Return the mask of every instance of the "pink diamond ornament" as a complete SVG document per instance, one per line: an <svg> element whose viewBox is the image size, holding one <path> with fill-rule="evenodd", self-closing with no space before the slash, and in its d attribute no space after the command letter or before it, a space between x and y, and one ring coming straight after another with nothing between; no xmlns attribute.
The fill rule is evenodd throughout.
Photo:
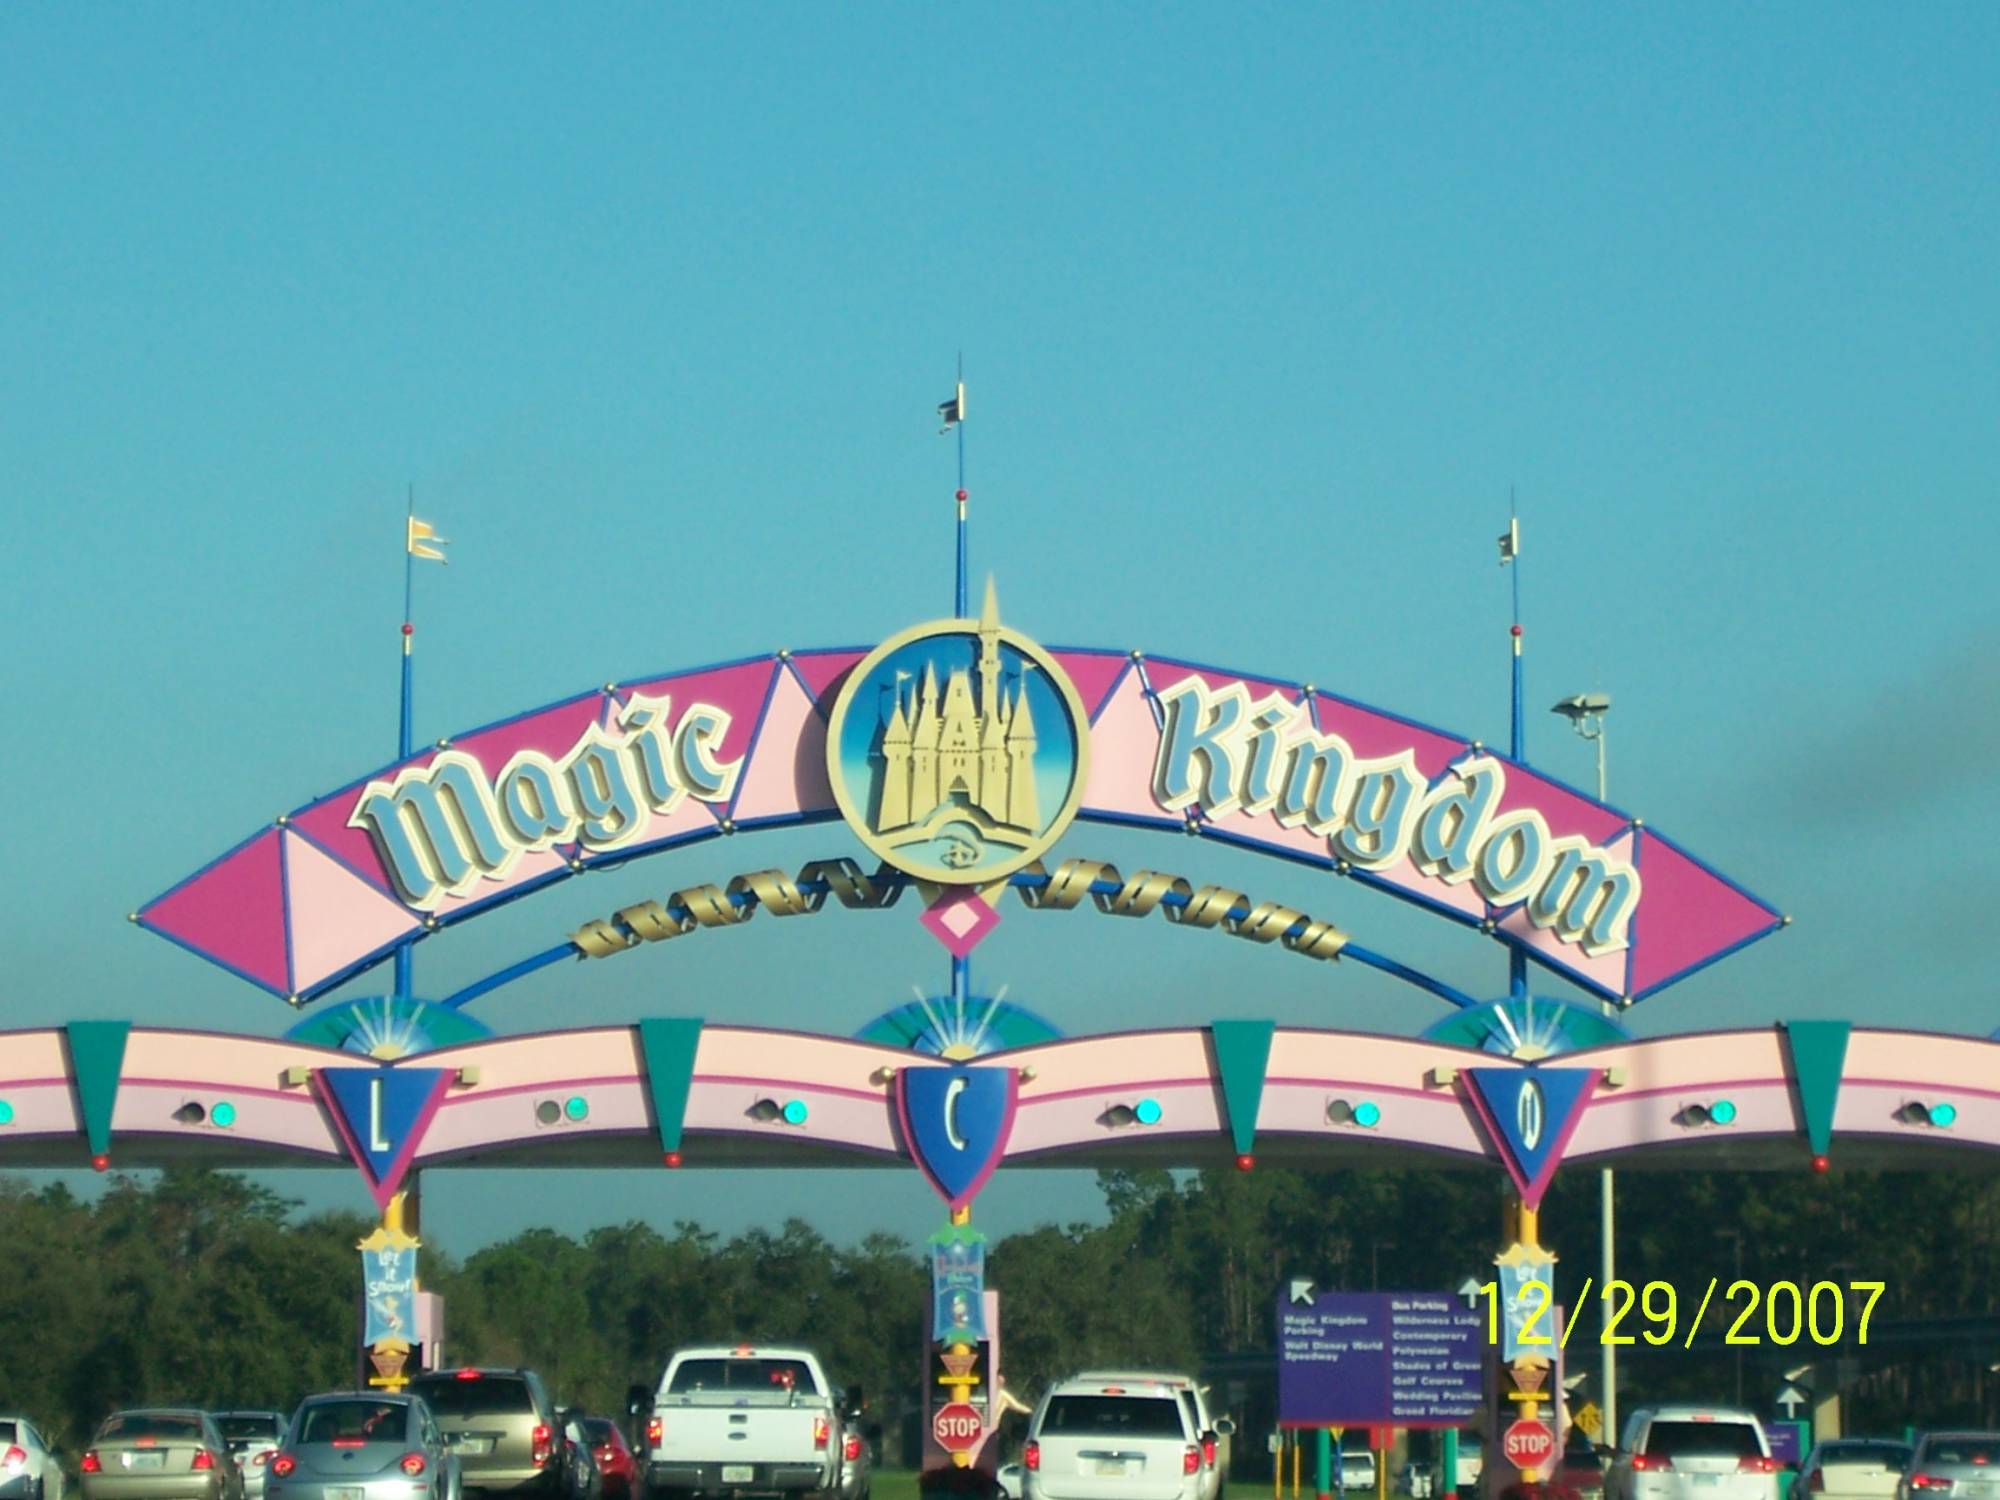
<svg viewBox="0 0 2000 1500"><path fill-rule="evenodd" d="M922 924L955 958L966 958L987 935L999 925L1001 919L997 911L973 889L957 889L942 896L919 917Z"/></svg>

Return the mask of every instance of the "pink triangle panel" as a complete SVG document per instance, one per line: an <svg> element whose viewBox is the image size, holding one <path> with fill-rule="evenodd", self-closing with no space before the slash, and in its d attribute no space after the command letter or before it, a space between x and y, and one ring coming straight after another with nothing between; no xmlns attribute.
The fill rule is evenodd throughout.
<svg viewBox="0 0 2000 1500"><path fill-rule="evenodd" d="M1506 786L1495 810L1495 816L1515 810L1532 808L1541 812L1555 835L1581 835L1601 846L1626 829L1630 822L1625 816L1568 787L1511 761L1504 765Z"/></svg>
<svg viewBox="0 0 2000 1500"><path fill-rule="evenodd" d="M739 822L830 811L835 805L826 768L825 724L796 677L779 672L748 763L741 776L731 816Z"/></svg>
<svg viewBox="0 0 2000 1500"><path fill-rule="evenodd" d="M1640 997L1740 944L1776 928L1780 914L1708 870L1649 828L1637 833L1641 896L1634 921L1631 993Z"/></svg>
<svg viewBox="0 0 2000 1500"><path fill-rule="evenodd" d="M1626 949L1617 949L1592 958L1580 945L1562 941L1550 930L1538 927L1531 922L1524 907L1517 907L1500 920L1498 929L1519 941L1543 959L1601 994L1611 997L1622 997L1630 952Z"/></svg>
<svg viewBox="0 0 2000 1500"><path fill-rule="evenodd" d="M1137 674L1127 674L1100 713L1091 730L1090 764L1081 806L1083 811L1179 822L1181 815L1161 809L1154 797L1150 779L1159 744L1159 730Z"/></svg>
<svg viewBox="0 0 2000 1500"><path fill-rule="evenodd" d="M1055 650L1050 653L1075 685L1087 718L1094 717L1124 670L1130 665L1131 659L1127 653L1083 650Z"/></svg>
<svg viewBox="0 0 2000 1500"><path fill-rule="evenodd" d="M297 992L309 992L329 977L345 971L360 960L421 929L413 913L297 835L289 832L284 839L287 905L289 914L294 986Z"/></svg>
<svg viewBox="0 0 2000 1500"><path fill-rule="evenodd" d="M292 993L287 952L286 917L279 829L268 829L154 901L139 913L147 925L279 995Z"/></svg>
<svg viewBox="0 0 2000 1500"><path fill-rule="evenodd" d="M1466 748L1466 741L1429 730L1400 719L1321 693L1314 696L1314 713L1321 733L1338 734L1359 759L1382 759L1392 757L1407 749L1413 752L1416 765L1427 780L1435 781Z"/></svg>
<svg viewBox="0 0 2000 1500"><path fill-rule="evenodd" d="M745 755L770 689L776 658L766 657L735 665L653 679L624 686L624 693L672 699L668 717L677 728L690 708L700 703L724 711L730 718L723 736L710 747L714 759L725 764Z"/></svg>
<svg viewBox="0 0 2000 1500"><path fill-rule="evenodd" d="M796 652L790 658L790 664L806 685L822 714L831 712L832 702L847 673L867 654L857 650L833 650Z"/></svg>

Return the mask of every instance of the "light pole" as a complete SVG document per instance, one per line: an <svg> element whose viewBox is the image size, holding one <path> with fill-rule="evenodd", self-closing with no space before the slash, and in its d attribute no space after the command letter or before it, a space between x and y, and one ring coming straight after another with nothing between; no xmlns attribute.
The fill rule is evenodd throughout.
<svg viewBox="0 0 2000 1500"><path fill-rule="evenodd" d="M1611 707L1610 695L1602 693L1578 694L1555 703L1551 711L1566 717L1578 735L1595 744L1596 758L1597 799L1602 804L1607 796L1605 718ZM1615 1278L1615 1218L1614 1173L1606 1167L1601 1170L1600 1280L1607 1296ZM1616 1368L1616 1346L1607 1341L1601 1344L1603 1440L1614 1445L1618 1440ZM1611 1000L1602 1001L1603 1014L1609 1019L1615 1012Z"/></svg>
<svg viewBox="0 0 2000 1500"><path fill-rule="evenodd" d="M1371 1245L1371 1291L1379 1290L1379 1253L1382 1248L1388 1248L1392 1250L1399 1248L1397 1242L1373 1241Z"/></svg>

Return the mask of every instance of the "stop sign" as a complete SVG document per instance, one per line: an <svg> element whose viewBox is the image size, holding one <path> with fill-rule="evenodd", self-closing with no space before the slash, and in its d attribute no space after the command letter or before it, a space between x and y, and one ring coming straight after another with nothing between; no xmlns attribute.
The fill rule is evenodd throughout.
<svg viewBox="0 0 2000 1500"><path fill-rule="evenodd" d="M952 1453L968 1452L977 1447L984 1433L984 1424L978 1411L972 1405L962 1402L952 1402L941 1407L934 1416L932 1426L933 1436L941 1447Z"/></svg>
<svg viewBox="0 0 2000 1500"><path fill-rule="evenodd" d="M1543 1468L1554 1455L1556 1446L1554 1434L1547 1425L1538 1420L1520 1419L1509 1426L1504 1434L1503 1451L1505 1457L1516 1469Z"/></svg>

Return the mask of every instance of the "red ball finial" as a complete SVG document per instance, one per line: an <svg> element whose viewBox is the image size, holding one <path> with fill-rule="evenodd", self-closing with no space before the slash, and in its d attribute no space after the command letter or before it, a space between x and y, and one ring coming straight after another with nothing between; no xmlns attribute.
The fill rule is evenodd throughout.
<svg viewBox="0 0 2000 1500"><path fill-rule="evenodd" d="M956 491L955 499L962 503L968 499L968 492L962 488Z"/></svg>
<svg viewBox="0 0 2000 1500"><path fill-rule="evenodd" d="M1815 1154L1811 1160L1812 1170L1816 1173L1826 1173L1830 1168L1830 1160L1828 1156L1821 1154Z"/></svg>
<svg viewBox="0 0 2000 1500"><path fill-rule="evenodd" d="M664 1154L664 1164L670 1168L678 1168L682 1166L682 1154L678 1151L671 1151Z"/></svg>
<svg viewBox="0 0 2000 1500"><path fill-rule="evenodd" d="M1523 627L1517 623L1510 627L1510 633L1517 638L1523 636Z"/></svg>
<svg viewBox="0 0 2000 1500"><path fill-rule="evenodd" d="M405 622L401 628L401 632L406 636L412 636L414 632L413 624L409 622Z"/></svg>
<svg viewBox="0 0 2000 1500"><path fill-rule="evenodd" d="M1255 1164L1255 1158L1251 1153L1239 1154L1235 1159L1236 1168L1240 1171L1247 1172L1253 1169Z"/></svg>
<svg viewBox="0 0 2000 1500"><path fill-rule="evenodd" d="M110 1164L109 1154L96 1154L91 1157L91 1165L97 1171L102 1172L107 1170Z"/></svg>

